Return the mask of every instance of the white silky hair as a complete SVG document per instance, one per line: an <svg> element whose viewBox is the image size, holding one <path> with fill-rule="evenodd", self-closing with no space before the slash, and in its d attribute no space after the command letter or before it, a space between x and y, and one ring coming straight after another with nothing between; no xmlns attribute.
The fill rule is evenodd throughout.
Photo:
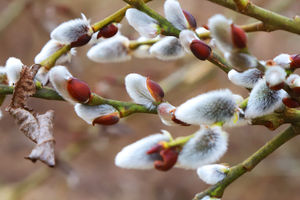
<svg viewBox="0 0 300 200"><path fill-rule="evenodd" d="M175 107L169 103L165 102L161 103L160 103L157 109L157 112L160 119L165 125L170 126L179 125L175 123L172 119L172 114L169 112L175 109L177 107Z"/></svg>
<svg viewBox="0 0 300 200"><path fill-rule="evenodd" d="M125 15L128 22L140 35L149 38L153 38L157 36L158 34L158 22L154 19L148 15L134 8L131 8L127 10Z"/></svg>
<svg viewBox="0 0 300 200"><path fill-rule="evenodd" d="M269 85L270 87L275 86L284 82L286 77L286 72L282 67L278 66L270 66L272 67L268 67L265 73L265 77L266 81Z"/></svg>
<svg viewBox="0 0 300 200"><path fill-rule="evenodd" d="M182 30L187 29L189 26L189 24L184 14L179 2L176 0L166 0L164 4L164 12L167 20L173 24L177 29Z"/></svg>
<svg viewBox="0 0 300 200"><path fill-rule="evenodd" d="M117 112L117 111L113 106L106 104L91 106L78 103L74 106L75 111L78 116L89 124L92 124L95 119L102 116Z"/></svg>
<svg viewBox="0 0 300 200"><path fill-rule="evenodd" d="M170 137L168 132L167 131L163 131L162 130L163 134L155 134L148 136L133 143L125 147L116 155L115 160L115 165L122 168L133 169L153 169L154 167L154 162L155 160L159 160L161 159L159 154L158 153L150 154L148 156L147 151L149 150L157 144L158 142L163 141L170 141Z"/></svg>
<svg viewBox="0 0 300 200"><path fill-rule="evenodd" d="M95 62L102 63L114 63L127 61L131 59L131 55L129 53L129 39L123 36L119 35L108 39L106 39L91 47L89 51L87 53L88 58Z"/></svg>
<svg viewBox="0 0 300 200"><path fill-rule="evenodd" d="M233 66L233 68L237 69L241 71L244 71L250 68L253 68L257 66L257 61L255 57L251 55L244 53L237 52L233 51L234 52L225 52L224 56L229 63Z"/></svg>
<svg viewBox="0 0 300 200"><path fill-rule="evenodd" d="M134 102L145 106L146 107L150 109L152 109L156 106L153 104L155 101L155 100L152 96L147 87L147 78L138 74L134 73L130 73L132 74L128 74L125 78L125 82L126 90L128 94Z"/></svg>
<svg viewBox="0 0 300 200"><path fill-rule="evenodd" d="M233 119L238 107L237 102L241 102L242 98L241 96L232 94L232 93L228 88L223 90L218 90L209 92L202 94L190 99L178 107L175 112L175 117L179 120L189 124L201 125L204 124L210 125L219 122L231 123Z"/></svg>
<svg viewBox="0 0 300 200"><path fill-rule="evenodd" d="M288 86L292 88L296 87L300 87L300 76L297 74L292 74L285 80L287 81L285 81Z"/></svg>
<svg viewBox="0 0 300 200"><path fill-rule="evenodd" d="M154 56L150 54L150 51L149 50L151 46L149 45L140 45L139 47L133 50L132 54L134 57L141 58L153 58ZM143 42L148 40L150 39L142 36L137 39L138 42ZM159 37L156 37L156 39L159 39Z"/></svg>
<svg viewBox="0 0 300 200"><path fill-rule="evenodd" d="M152 45L149 50L150 54L161 60L163 60L165 61L178 59L184 56L185 53L183 47L178 39L179 38L177 38L173 36L166 36L159 41Z"/></svg>
<svg viewBox="0 0 300 200"><path fill-rule="evenodd" d="M182 30L179 35L179 39L186 52L189 53L191 52L190 47L190 43L191 45L192 41L196 39L199 40L199 39L193 31L189 30Z"/></svg>
<svg viewBox="0 0 300 200"><path fill-rule="evenodd" d="M198 34L203 34L210 33L210 31L203 27L199 27L194 31Z"/></svg>
<svg viewBox="0 0 300 200"><path fill-rule="evenodd" d="M247 106L245 113L245 117L249 119L261 116L272 113L283 105L282 102L282 98L283 98L288 94L283 90L282 89L277 91L269 89L269 88L266 83L266 80L263 79L258 82L252 90L250 94Z"/></svg>
<svg viewBox="0 0 300 200"><path fill-rule="evenodd" d="M223 52L231 52L233 48L233 46L231 34L231 28L232 20L227 19L227 18L220 14L219 14L212 16L208 21L208 25L211 35L215 42L218 48Z"/></svg>
<svg viewBox="0 0 300 200"><path fill-rule="evenodd" d="M290 55L288 54L282 53L284 54L280 54L273 59L274 62L278 65L284 68L288 68L290 67L291 59Z"/></svg>
<svg viewBox="0 0 300 200"><path fill-rule="evenodd" d="M202 126L200 130L196 132L194 137L189 140L183 147L179 154L177 163L176 167L188 169L196 169L201 166L209 164L215 162L221 158L227 150L228 138L227 133L222 130L219 126L208 127Z"/></svg>
<svg viewBox="0 0 300 200"><path fill-rule="evenodd" d="M86 34L91 36L93 32L92 32L90 24L90 21L86 19L86 18L82 13L82 18L79 18L71 20L64 22L57 27L52 31L50 35L51 39L54 39L64 44L69 44L78 40L80 36L86 35Z"/></svg>
<svg viewBox="0 0 300 200"><path fill-rule="evenodd" d="M54 88L59 94L61 97L72 104L76 104L77 103L70 95L67 89L68 80L73 77L72 75L65 66L64 66L59 65L54 67L49 71L49 79L51 83Z"/></svg>
<svg viewBox="0 0 300 200"><path fill-rule="evenodd" d="M243 72L239 72L233 69L229 71L228 76L229 80L236 85L241 86L247 88L253 88L256 83L261 79L262 79L263 73L259 70L255 68L253 69L249 69Z"/></svg>
<svg viewBox="0 0 300 200"><path fill-rule="evenodd" d="M37 54L34 60L35 64L39 64L61 48L62 48L64 44L63 44L58 41L51 39L45 44L39 53L40 54ZM76 55L76 51L75 48L72 48L70 52L63 54L56 62L56 64L62 64L67 62L71 62L72 55Z"/></svg>
<svg viewBox="0 0 300 200"><path fill-rule="evenodd" d="M200 200L222 200L219 198L211 197L207 195L205 196Z"/></svg>
<svg viewBox="0 0 300 200"><path fill-rule="evenodd" d="M210 165L205 165L198 168L197 171L198 177L206 183L209 184L213 185L223 180L226 176L226 170L227 172L229 168L227 166L220 164L212 164Z"/></svg>
<svg viewBox="0 0 300 200"><path fill-rule="evenodd" d="M48 83L49 79L49 69L48 71L45 67L41 67L38 71L35 77L36 80L40 82L41 82L42 85L46 85Z"/></svg>
<svg viewBox="0 0 300 200"><path fill-rule="evenodd" d="M21 71L22 71L23 65L23 64L20 59L14 57L10 57L6 62L6 64L5 66L7 78L9 82L9 85L12 86L19 80Z"/></svg>

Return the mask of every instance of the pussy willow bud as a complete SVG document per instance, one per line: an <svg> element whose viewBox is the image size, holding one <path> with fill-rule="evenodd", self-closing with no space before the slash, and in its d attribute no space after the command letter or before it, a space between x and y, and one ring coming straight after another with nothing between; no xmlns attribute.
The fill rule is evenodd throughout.
<svg viewBox="0 0 300 200"><path fill-rule="evenodd" d="M74 108L77 115L89 124L96 125L94 124L107 125L111 125L115 124L119 121L120 117L119 112L113 107L109 105L105 104L100 105L92 106L81 104L76 104Z"/></svg>
<svg viewBox="0 0 300 200"><path fill-rule="evenodd" d="M167 142L170 141L169 133L166 131L161 131L165 134L156 134L148 136L140 140L136 141L136 142L125 147L119 152L115 158L115 165L122 168L133 169L153 169L154 167L154 162L157 160L161 159L161 156L157 153L148 154L147 152L155 146L160 142L165 141Z"/></svg>
<svg viewBox="0 0 300 200"><path fill-rule="evenodd" d="M241 49L245 48L247 45L247 36L244 30L233 24L231 24L231 28L232 40L235 47Z"/></svg>
<svg viewBox="0 0 300 200"><path fill-rule="evenodd" d="M103 63L116 62L122 62L127 61L131 59L131 55L129 53L129 42L128 38L125 37L120 35L121 36L116 36L100 42L92 47L91 48L87 53L88 58L95 62Z"/></svg>
<svg viewBox="0 0 300 200"><path fill-rule="evenodd" d="M199 27L194 31L198 34L210 33L209 32L209 30L207 28L203 27Z"/></svg>
<svg viewBox="0 0 300 200"><path fill-rule="evenodd" d="M171 126L178 124L176 123L172 120L173 116L172 111L176 109L177 108L172 105L168 103L162 103L158 106L157 111L158 115L163 123L166 125Z"/></svg>
<svg viewBox="0 0 300 200"><path fill-rule="evenodd" d="M138 74L132 73L128 74L125 78L125 84L127 92L133 101L139 104L141 104L145 106L150 109L155 108L156 104L161 102L164 96L164 93L160 86L156 83L148 78L145 77Z"/></svg>
<svg viewBox="0 0 300 200"><path fill-rule="evenodd" d="M9 82L9 85L12 86L18 81L20 77L20 73L22 69L23 65L23 64L20 59L14 57L10 57L6 62L6 64L5 66L7 78Z"/></svg>
<svg viewBox="0 0 300 200"><path fill-rule="evenodd" d="M57 27L51 32L51 38L56 40L64 44L69 44L73 47L76 47L84 45L89 42L93 33L93 31L90 25L90 23L82 13L82 19L76 19L65 22L61 24Z"/></svg>
<svg viewBox="0 0 300 200"><path fill-rule="evenodd" d="M267 69L265 75L266 82L269 88L273 90L279 90L283 88L284 86L284 85L286 74L285 70L281 67L277 66L272 66Z"/></svg>
<svg viewBox="0 0 300 200"><path fill-rule="evenodd" d="M231 52L233 48L232 42L231 31L231 27L232 21L227 19L222 15L218 14L216 15L215 15L208 20L208 26L211 33L212 38L214 38L217 46L222 52Z"/></svg>
<svg viewBox="0 0 300 200"><path fill-rule="evenodd" d="M199 39L193 31L189 30L183 30L180 32L179 39L186 52L191 52L190 46L193 40L197 40Z"/></svg>
<svg viewBox="0 0 300 200"><path fill-rule="evenodd" d="M257 66L257 62L255 57L251 55L245 53L235 52L225 52L224 56L228 61L236 70L240 71L244 71L250 68L256 67Z"/></svg>
<svg viewBox="0 0 300 200"><path fill-rule="evenodd" d="M51 83L57 92L66 100L73 104L78 103L76 102L84 103L88 102L90 98L91 94L91 92L88 86L85 82L79 80L73 77L67 69L63 66L55 66L50 70L49 74L49 78Z"/></svg>
<svg viewBox="0 0 300 200"><path fill-rule="evenodd" d="M39 54L35 57L34 61L36 64L40 64L43 61L49 57L54 53L64 46L65 45L55 40L51 39L45 44ZM70 52L63 54L58 60L57 58L56 64L62 64L66 62L70 62L72 57L72 55L76 55L76 51L73 47Z"/></svg>
<svg viewBox="0 0 300 200"><path fill-rule="evenodd" d="M178 1L176 0L166 0L164 4L164 12L167 19L170 22L178 29L181 30L191 28L191 29L195 29L197 25L196 22L195 18L189 13L186 11L182 10L182 9Z"/></svg>
<svg viewBox="0 0 300 200"><path fill-rule="evenodd" d="M194 137L189 140L183 147L179 155L176 167L191 169L196 169L201 166L212 163L218 160L226 152L227 148L227 137L228 139L227 133L222 130L219 126L208 127L202 126L200 130L196 132Z"/></svg>
<svg viewBox="0 0 300 200"><path fill-rule="evenodd" d="M166 36L159 41L152 45L149 50L150 54L161 60L165 60L165 61L169 60L173 60L178 59L184 56L184 50L181 44L177 38L173 36Z"/></svg>
<svg viewBox="0 0 300 200"><path fill-rule="evenodd" d="M282 99L286 96L286 92L282 90L271 90L267 85L265 80L260 80L254 87L251 92L249 98L247 106L245 113L245 117L248 118L253 118L261 116L272 113L274 111L282 106Z"/></svg>
<svg viewBox="0 0 300 200"><path fill-rule="evenodd" d="M112 23L110 24L109 24L100 29L97 35L97 39L101 37L108 38L113 37L118 31L118 27Z"/></svg>
<svg viewBox="0 0 300 200"><path fill-rule="evenodd" d="M274 58L273 61L278 65L281 67L285 68L286 69L290 68L291 58L289 54L280 54Z"/></svg>
<svg viewBox="0 0 300 200"><path fill-rule="evenodd" d="M237 121L240 111L238 107L238 103L242 101L242 97L238 95L234 95L230 90L226 89L224 90L212 91L195 97L189 100L182 104L176 109L175 113L175 117L179 120L189 124L194 124L198 125L205 124L211 125L217 122L223 122L229 125L233 122Z"/></svg>
<svg viewBox="0 0 300 200"><path fill-rule="evenodd" d="M35 77L35 79L41 83L42 85L46 85L49 81L49 70L44 67L41 67L38 71Z"/></svg>
<svg viewBox="0 0 300 200"><path fill-rule="evenodd" d="M211 165L207 165L200 167L197 169L197 173L200 179L209 184L213 185L223 180L226 176L226 175L229 170L228 166L227 166L220 164L213 164Z"/></svg>
<svg viewBox="0 0 300 200"><path fill-rule="evenodd" d="M300 54L294 54L296 55L291 55L291 60L290 67L293 69L300 68Z"/></svg>
<svg viewBox="0 0 300 200"><path fill-rule="evenodd" d="M297 74L292 74L286 79L286 83L296 94L300 94L300 76Z"/></svg>
<svg viewBox="0 0 300 200"><path fill-rule="evenodd" d="M164 149L162 145L162 148L159 148L155 151L154 152L152 147L149 152L148 150L147 153L148 154L159 153L160 157L161 155L161 160L159 159L154 161L154 165L155 169L162 171L166 171L170 169L176 164L178 156L178 152L176 148L172 148ZM156 145L154 148L160 147Z"/></svg>
<svg viewBox="0 0 300 200"><path fill-rule="evenodd" d="M205 196L200 200L222 200L219 198L211 197L207 195Z"/></svg>
<svg viewBox="0 0 300 200"><path fill-rule="evenodd" d="M228 76L229 80L236 85L241 86L247 88L253 88L256 83L263 77L263 73L259 70L255 68L254 69L250 69L240 73L233 69L234 70L229 71Z"/></svg>
<svg viewBox="0 0 300 200"><path fill-rule="evenodd" d="M193 40L190 45L190 48L192 52L198 59L202 60L206 60L211 54L211 49L207 44L200 40L196 39L197 40Z"/></svg>
<svg viewBox="0 0 300 200"><path fill-rule="evenodd" d="M126 11L126 18L129 24L141 35L148 38L152 38L156 37L159 33L159 26L157 21L143 12L140 11L134 8L131 8Z"/></svg>
<svg viewBox="0 0 300 200"><path fill-rule="evenodd" d="M150 52L150 50L149 52L151 46L149 45L140 45L138 48L134 49L132 53L134 57L141 58L150 58L154 57ZM136 42L143 42L149 40L148 38L142 36L136 40L138 41Z"/></svg>
<svg viewBox="0 0 300 200"><path fill-rule="evenodd" d="M290 97L286 97L282 99L282 101L287 107L291 108L295 108L300 107L300 102L295 99L294 99Z"/></svg>

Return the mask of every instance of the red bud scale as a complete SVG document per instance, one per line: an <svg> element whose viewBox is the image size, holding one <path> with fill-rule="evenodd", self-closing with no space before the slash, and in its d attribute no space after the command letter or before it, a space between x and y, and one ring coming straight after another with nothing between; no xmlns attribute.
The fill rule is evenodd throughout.
<svg viewBox="0 0 300 200"><path fill-rule="evenodd" d="M241 48L241 49L246 47L247 45L247 38L246 34L243 29L239 28L240 27L233 25L235 24L231 24L231 28L232 38L233 43L237 48Z"/></svg>
<svg viewBox="0 0 300 200"><path fill-rule="evenodd" d="M118 31L118 27L113 24L109 24L105 26L99 30L97 37L97 39L101 37L108 38L113 37Z"/></svg>
<svg viewBox="0 0 300 200"><path fill-rule="evenodd" d="M164 92L162 88L161 89L160 85L153 81L148 77L147 78L146 83L148 91L149 91L151 95L155 100L157 102L162 102L164 96Z"/></svg>
<svg viewBox="0 0 300 200"><path fill-rule="evenodd" d="M205 43L200 40L195 39L195 40L192 41L190 45L190 48L192 52L198 59L202 60L206 60L211 54L211 48Z"/></svg>
<svg viewBox="0 0 300 200"><path fill-rule="evenodd" d="M89 101L91 94L91 93L90 89L86 83L76 78L70 78L68 81L67 85L67 89L71 97L73 98L77 101L81 103L85 103Z"/></svg>

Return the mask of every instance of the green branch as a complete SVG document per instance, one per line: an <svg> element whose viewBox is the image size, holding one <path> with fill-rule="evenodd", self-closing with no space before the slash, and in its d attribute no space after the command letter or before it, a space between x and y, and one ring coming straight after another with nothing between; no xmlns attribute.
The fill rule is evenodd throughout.
<svg viewBox="0 0 300 200"><path fill-rule="evenodd" d="M240 13L257 19L263 22L263 26L269 31L274 30L284 30L293 33L300 34L300 18L296 16L294 19L286 17L260 7L254 4L248 0L207 0L209 1L230 9Z"/></svg>
<svg viewBox="0 0 300 200"><path fill-rule="evenodd" d="M247 172L250 171L265 158L268 156L286 142L296 136L300 133L300 129L296 127L292 126L290 126L290 127L275 137L270 141L268 142L262 147L243 162L230 168L228 173L226 177L220 182L212 186L206 190L198 194L197 193L193 200L201 200L204 196L208 195L214 197L221 198L223 195L225 189L233 182L241 176Z"/></svg>

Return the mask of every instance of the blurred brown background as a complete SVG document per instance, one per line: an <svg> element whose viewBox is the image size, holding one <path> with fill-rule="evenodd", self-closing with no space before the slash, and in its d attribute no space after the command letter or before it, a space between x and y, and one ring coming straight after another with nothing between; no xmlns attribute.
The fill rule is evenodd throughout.
<svg viewBox="0 0 300 200"><path fill-rule="evenodd" d="M196 172L179 169L173 169L167 172L128 170L117 168L114 164L114 156L126 145L149 134L156 133L163 129L170 131L175 136L191 134L198 127L168 127L163 125L156 115L136 114L124 119L117 125L111 127L89 126L76 116L71 105L64 102L31 99L30 105L38 111L43 112L49 109L55 109L55 126L56 152L65 162L60 162L56 168L51 169L38 162L34 164L24 158L30 152L33 145L18 129L11 117L6 112L0 123L0 200L14 199L31 200L71 200L117 200L185 200L192 199L194 195L208 187L197 177ZM123 79L126 74L133 72L151 76L154 81L162 81L162 86L167 90L166 99L176 106L197 94L220 88L229 88L234 92L247 96L247 91L231 84L223 72L208 63L199 61L191 57L172 62L164 62L153 59L134 59L129 62L116 64L98 64L88 60L86 54L88 47L77 48L77 55L68 66L72 73L89 84L93 90L106 97L126 101L130 101L123 84ZM121 0L91 0L87 1L73 0L0 0L0 65L4 65L7 58L11 56L18 57L27 65L32 64L35 56L48 40L50 31L62 22L80 16L81 12L91 19L92 23L102 19L125 5ZM223 200L263 200L267 199L278 200L285 199L296 200L300 199L300 177L299 138L295 138L267 158L250 173L243 176L227 188ZM233 165L243 160L276 134L263 127L247 127L228 129L230 135L229 150L220 162L226 162ZM249 45L252 53L260 59L270 59L281 53L299 53L300 37L294 34L281 31L270 33L259 32L250 34ZM239 25L251 22L250 18L242 16L204 0L181 0L182 7L194 15L199 25L206 24L208 18L217 13L222 13L231 18ZM296 0L257 0L257 4L290 17L300 13L300 3ZM137 35L124 19L122 29L123 33L133 39L137 38ZM156 0L148 5L163 14L163 0ZM1 109L3 110L9 102L9 97ZM12 12L6 12L11 6L15 6ZM16 16L14 20L9 20Z"/></svg>

